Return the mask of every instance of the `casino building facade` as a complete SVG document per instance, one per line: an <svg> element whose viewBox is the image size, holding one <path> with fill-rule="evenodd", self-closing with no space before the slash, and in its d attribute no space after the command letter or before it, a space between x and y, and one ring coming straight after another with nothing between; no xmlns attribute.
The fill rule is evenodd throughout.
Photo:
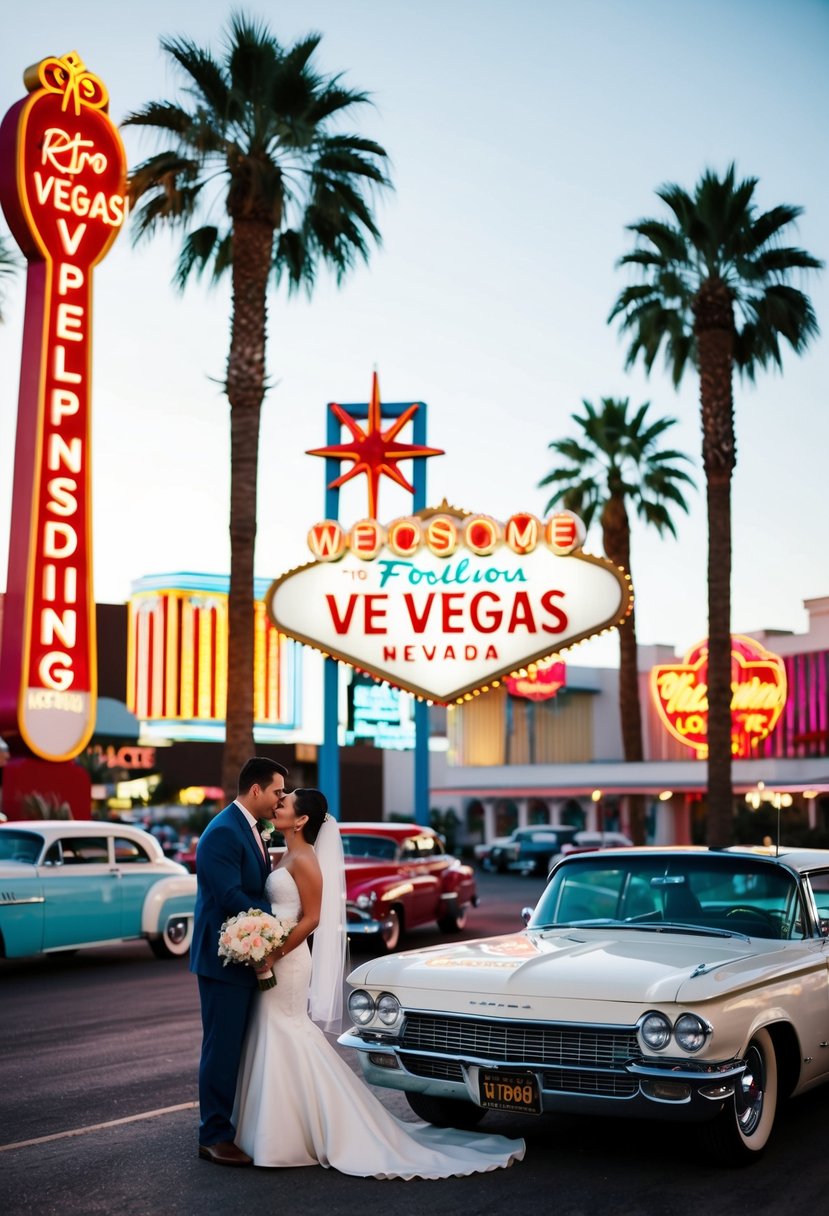
<svg viewBox="0 0 829 1216"><path fill-rule="evenodd" d="M645 760L635 765L623 762L618 710L618 672L612 668L575 666L564 657L535 683L512 680L460 706L430 708L430 813L440 826L451 822L455 841L462 847L509 833L514 827L542 823L572 823L592 830L626 830L631 795L644 795L649 842L685 843L704 839L706 764L665 721L654 694L654 673L682 662L670 646L639 647ZM99 696L95 731L83 761L91 767L99 813L124 811L160 789L167 804L218 804L226 681L226 577L180 573L139 578L127 605L98 605ZM735 807L743 836L762 838L771 828L780 805L784 838L795 829L803 840L829 831L829 596L805 601L809 628L802 634L768 631L751 635L785 673L774 727L733 762ZM414 818L413 698L344 665L340 669L341 817L351 819ZM322 734L321 655L280 635L268 620L263 605L267 582L257 583L255 723L256 745L288 766L295 784L314 784Z"/></svg>

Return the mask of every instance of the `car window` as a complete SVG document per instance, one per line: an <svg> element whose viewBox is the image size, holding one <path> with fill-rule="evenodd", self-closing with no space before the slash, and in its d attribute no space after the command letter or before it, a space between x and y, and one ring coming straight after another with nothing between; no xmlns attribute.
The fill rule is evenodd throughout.
<svg viewBox="0 0 829 1216"><path fill-rule="evenodd" d="M37 860L43 845L43 838L35 833L19 830L5 830L0 833L0 860L8 861L8 860L25 862L31 864Z"/></svg>
<svg viewBox="0 0 829 1216"><path fill-rule="evenodd" d="M50 849L45 860L53 864L57 864L53 859L53 852L62 854L62 865L77 865L109 862L107 837L93 837L71 836L61 838L56 844L58 849L53 845Z"/></svg>
<svg viewBox="0 0 829 1216"><path fill-rule="evenodd" d="M359 834L355 833L349 834L345 832L342 836L343 849L345 857L355 857L372 858L384 860L394 860L397 852L397 846L395 841L388 837Z"/></svg>
<svg viewBox="0 0 829 1216"><path fill-rule="evenodd" d="M809 874L808 880L811 887L819 918L821 922L821 930L824 936L829 935L829 871ZM826 924L826 932L823 931Z"/></svg>
<svg viewBox="0 0 829 1216"><path fill-rule="evenodd" d="M115 861L119 864L149 864L153 859L143 846L131 839L116 837L114 844L115 854Z"/></svg>
<svg viewBox="0 0 829 1216"><path fill-rule="evenodd" d="M556 925L573 921L612 920L636 924L677 924L739 932L747 936L777 939L802 938L805 934L803 911L796 881L787 870L746 859L729 857L638 858L620 862L586 856L562 865L554 875L537 908L532 925Z"/></svg>
<svg viewBox="0 0 829 1216"><path fill-rule="evenodd" d="M407 838L403 843L402 850L403 857L408 860L423 860L442 855L443 848L439 838L425 834L419 836Z"/></svg>

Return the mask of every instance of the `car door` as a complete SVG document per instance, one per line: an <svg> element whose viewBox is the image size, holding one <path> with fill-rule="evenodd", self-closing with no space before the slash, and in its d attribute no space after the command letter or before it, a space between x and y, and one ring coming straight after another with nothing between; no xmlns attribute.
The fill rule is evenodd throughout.
<svg viewBox="0 0 829 1216"><path fill-rule="evenodd" d="M148 890L160 877L153 858L142 842L126 834L114 837L114 868L119 875L121 899L121 936L126 937L135 937L141 934L143 908Z"/></svg>
<svg viewBox="0 0 829 1216"><path fill-rule="evenodd" d="M436 918L441 894L441 874L446 862L438 841L426 834L407 838L403 841L401 855L402 869L413 884L407 914L407 925L427 923Z"/></svg>
<svg viewBox="0 0 829 1216"><path fill-rule="evenodd" d="M818 941L807 936L803 946L819 961L819 970L800 982L801 1005L803 1009L803 1022L796 1027L804 1055L803 1076L810 1080L829 1074L829 1054L825 1047L829 1022L829 870L808 873L804 886L807 907L810 893L815 906L810 911L816 914L821 937ZM804 932L810 934L808 913L804 921L802 907L792 926L792 937Z"/></svg>
<svg viewBox="0 0 829 1216"><path fill-rule="evenodd" d="M56 839L47 851L40 868L45 896L43 950L51 950L121 938L121 894L119 873L112 861L108 836L96 835L92 827L88 835L68 833Z"/></svg>

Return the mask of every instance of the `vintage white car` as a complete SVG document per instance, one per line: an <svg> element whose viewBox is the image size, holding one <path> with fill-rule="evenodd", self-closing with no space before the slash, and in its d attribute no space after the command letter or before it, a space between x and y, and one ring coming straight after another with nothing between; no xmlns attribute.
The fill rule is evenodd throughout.
<svg viewBox="0 0 829 1216"><path fill-rule="evenodd" d="M529 1113L564 1112L675 1120L697 1125L709 1156L726 1163L755 1160L768 1142L779 1101L829 1080L829 851L782 849L630 848L570 855L557 862L535 910L525 909L526 929L515 934L424 949L366 962L349 975L351 1028L339 1041L357 1050L365 1078L377 1085L403 1090L417 1115L438 1125L472 1127L491 1109Z"/></svg>
<svg viewBox="0 0 829 1216"><path fill-rule="evenodd" d="M0 958L11 958L144 938L159 959L187 955L192 938L197 879L184 866L166 858L158 841L150 834L130 825L97 821L35 820L0 823Z"/></svg>

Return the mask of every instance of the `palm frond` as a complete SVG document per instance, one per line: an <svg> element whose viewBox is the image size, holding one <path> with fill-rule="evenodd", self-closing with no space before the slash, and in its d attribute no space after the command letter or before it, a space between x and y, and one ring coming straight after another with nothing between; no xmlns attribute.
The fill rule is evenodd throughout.
<svg viewBox="0 0 829 1216"><path fill-rule="evenodd" d="M554 490L544 510L562 504L579 513L587 526L611 501L620 504L631 503L642 518L661 532L676 534L669 507L689 510L681 487L695 485L692 475L678 466L689 458L674 449L660 449L661 437L677 422L672 418L649 418L650 402L632 408L629 398L603 397L598 405L584 399L582 412L571 416L571 420L583 437L566 436L551 442L547 447L563 460L539 481L539 488L550 487Z"/></svg>
<svg viewBox="0 0 829 1216"><path fill-rule="evenodd" d="M214 260L222 239L218 229L214 226L205 226L186 235L174 274L174 283L178 289L183 291L192 274L197 278L201 277L209 263ZM213 274L213 282L217 276Z"/></svg>

